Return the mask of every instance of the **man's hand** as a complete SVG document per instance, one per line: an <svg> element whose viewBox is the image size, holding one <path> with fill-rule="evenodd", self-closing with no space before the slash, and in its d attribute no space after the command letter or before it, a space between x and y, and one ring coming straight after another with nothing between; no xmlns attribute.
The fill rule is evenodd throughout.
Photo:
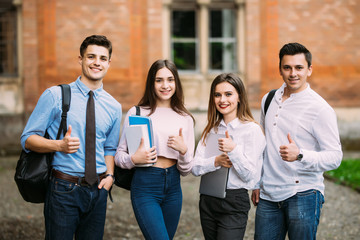
<svg viewBox="0 0 360 240"><path fill-rule="evenodd" d="M71 137L72 128L70 124L67 132L62 140L61 139L60 146L60 151L69 154L77 152L80 146L80 141L78 137Z"/></svg>
<svg viewBox="0 0 360 240"><path fill-rule="evenodd" d="M260 189L254 189L252 192L251 200L252 200L254 206L257 206L259 202Z"/></svg>
<svg viewBox="0 0 360 240"><path fill-rule="evenodd" d="M280 146L280 151L279 149L280 155L284 161L287 161L292 162L298 159L297 158L297 157L300 151L296 144L293 140L290 135L290 133L289 132L287 136L289 143L290 144Z"/></svg>
<svg viewBox="0 0 360 240"><path fill-rule="evenodd" d="M113 177L109 176L106 176L108 177L102 179L99 184L98 187L98 189L104 188L108 191L109 191L113 184Z"/></svg>

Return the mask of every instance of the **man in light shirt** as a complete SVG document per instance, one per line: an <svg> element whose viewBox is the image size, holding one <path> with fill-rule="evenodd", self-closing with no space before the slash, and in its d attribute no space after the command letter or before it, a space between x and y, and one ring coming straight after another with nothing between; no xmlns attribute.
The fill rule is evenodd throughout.
<svg viewBox="0 0 360 240"><path fill-rule="evenodd" d="M252 202L257 206L255 224L255 239L284 239L287 233L290 240L297 239L316 239L317 227L319 223L321 209L324 202L324 193L323 172L335 169L341 164L342 153L337 124L336 114L329 104L311 88L307 80L312 75L311 53L302 45L298 43L290 43L283 46L279 54L279 70L284 82L282 86L276 91L265 117L264 106L268 93L263 97L262 104L261 123L265 131L267 146L264 156L263 172L258 188L252 192Z"/></svg>
<svg viewBox="0 0 360 240"><path fill-rule="evenodd" d="M45 239L57 240L74 239L103 239L108 194L113 184L114 158L119 139L120 127L122 112L120 103L103 89L103 80L110 66L112 50L112 42L102 35L93 35L86 38L81 45L78 61L81 66L81 75L73 82L69 84L71 89L71 103L67 118L68 127L67 132L60 140L56 140L57 134L61 119L62 111L62 95L60 87L54 86L45 90L31 115L21 136L21 143L24 151L47 152L54 152L51 177L44 206L45 228ZM87 163L93 164L91 180L86 177L89 168ZM45 132L49 133L49 139L44 138Z"/></svg>

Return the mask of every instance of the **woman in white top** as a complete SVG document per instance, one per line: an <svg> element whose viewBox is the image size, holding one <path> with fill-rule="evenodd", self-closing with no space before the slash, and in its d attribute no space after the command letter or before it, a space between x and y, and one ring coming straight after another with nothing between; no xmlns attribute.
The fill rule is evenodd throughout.
<svg viewBox="0 0 360 240"><path fill-rule="evenodd" d="M117 166L129 169L141 164L154 163L151 167L137 167L132 180L131 189L131 196L132 204L136 219L143 234L146 239L173 239L178 225L182 204L182 193L180 183L180 175L184 176L191 172L194 149L194 121L192 116L188 110L184 107L182 86L178 74L176 67L170 60L157 60L150 68L148 73L145 92L139 103L141 115L145 115L151 117L154 136L154 147L145 150L142 138L139 148L131 157L128 152L124 131L122 133L118 148L115 157L115 162ZM130 115L135 115L135 106L128 111L125 118L123 130L129 125L128 120Z"/></svg>
<svg viewBox="0 0 360 240"><path fill-rule="evenodd" d="M259 124L255 122L249 107L246 91L242 81L237 75L230 73L228 74L224 73L216 77L212 83L210 93L208 111L208 122L203 132L195 154L192 172L196 177L217 170L222 167L226 168L230 168L227 185L226 195L225 199L202 194L200 196L199 208L202 228L205 239L243 239L246 227L250 205L248 189L253 189L260 179L263 157L263 153L265 146L265 138L262 130ZM225 137L218 139L218 147L222 154L208 158L205 157L206 141L210 133L221 134L225 134Z"/></svg>

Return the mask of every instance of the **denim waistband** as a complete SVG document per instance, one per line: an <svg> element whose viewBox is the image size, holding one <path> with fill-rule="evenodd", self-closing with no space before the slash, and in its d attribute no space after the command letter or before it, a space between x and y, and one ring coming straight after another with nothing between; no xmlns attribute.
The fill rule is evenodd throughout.
<svg viewBox="0 0 360 240"><path fill-rule="evenodd" d="M175 172L178 172L177 166L175 163L174 165L168 168L151 167L142 167L136 168L136 172L149 172L163 174L167 174Z"/></svg>

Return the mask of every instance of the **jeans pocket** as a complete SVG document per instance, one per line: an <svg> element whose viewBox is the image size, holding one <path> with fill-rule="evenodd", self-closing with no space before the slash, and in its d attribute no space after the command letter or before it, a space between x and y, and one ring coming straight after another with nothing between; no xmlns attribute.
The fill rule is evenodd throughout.
<svg viewBox="0 0 360 240"><path fill-rule="evenodd" d="M102 187L100 190L105 192L108 193L110 191L106 189L107 188Z"/></svg>
<svg viewBox="0 0 360 240"><path fill-rule="evenodd" d="M74 183L69 182L61 179L55 178L53 181L53 191L57 193L64 194L73 192L76 188L78 186Z"/></svg>

